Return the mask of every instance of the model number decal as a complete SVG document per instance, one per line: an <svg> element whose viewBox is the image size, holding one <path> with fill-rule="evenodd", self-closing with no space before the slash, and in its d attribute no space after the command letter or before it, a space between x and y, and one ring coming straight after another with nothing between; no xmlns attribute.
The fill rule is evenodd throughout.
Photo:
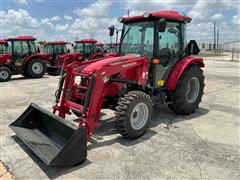
<svg viewBox="0 0 240 180"><path fill-rule="evenodd" d="M134 65L138 64L135 62L131 62L133 63L123 64L122 67L124 68Z"/></svg>

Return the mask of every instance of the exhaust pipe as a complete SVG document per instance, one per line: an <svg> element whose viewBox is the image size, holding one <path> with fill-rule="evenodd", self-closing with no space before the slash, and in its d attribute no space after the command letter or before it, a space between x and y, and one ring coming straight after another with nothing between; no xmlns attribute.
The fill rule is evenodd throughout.
<svg viewBox="0 0 240 180"><path fill-rule="evenodd" d="M50 112L43 109L36 105L33 102L17 120L10 124L10 127L23 142L47 165L52 166L71 166L75 165L80 164L86 160L87 154L87 140L86 131L85 127L76 128L68 122L62 118Z"/></svg>

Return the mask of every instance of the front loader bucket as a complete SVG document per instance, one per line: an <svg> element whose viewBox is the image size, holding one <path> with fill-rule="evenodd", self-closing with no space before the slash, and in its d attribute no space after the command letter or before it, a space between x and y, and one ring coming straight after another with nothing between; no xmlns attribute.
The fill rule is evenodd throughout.
<svg viewBox="0 0 240 180"><path fill-rule="evenodd" d="M85 160L87 155L87 150L86 131L84 127L82 127L75 129L68 123L61 118L41 108L35 104L31 104L25 111L17 120L10 124L11 128L22 141L47 165L52 166L70 166L74 165L79 164Z"/></svg>

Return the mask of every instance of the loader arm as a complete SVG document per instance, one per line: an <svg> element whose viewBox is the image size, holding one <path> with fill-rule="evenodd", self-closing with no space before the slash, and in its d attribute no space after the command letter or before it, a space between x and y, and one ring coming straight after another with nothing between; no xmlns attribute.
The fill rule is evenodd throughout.
<svg viewBox="0 0 240 180"><path fill-rule="evenodd" d="M61 98L60 103L53 106L54 112L59 111L59 116L65 118L66 114L71 114L70 110L74 110L81 114L81 117L79 117L79 127L85 126L87 131L87 140L90 140L90 135L93 129L99 126L99 120L100 112L102 105L104 97L111 95L118 95L125 83L130 81L141 86L145 86L147 82L147 78L148 67L147 58L133 58L128 60L114 61L110 62L102 66L97 68L93 68L87 65L89 64L85 62L81 63L75 62L68 66ZM81 85L81 81L77 82L82 78L87 79L85 85ZM75 103L80 101L83 103Z"/></svg>

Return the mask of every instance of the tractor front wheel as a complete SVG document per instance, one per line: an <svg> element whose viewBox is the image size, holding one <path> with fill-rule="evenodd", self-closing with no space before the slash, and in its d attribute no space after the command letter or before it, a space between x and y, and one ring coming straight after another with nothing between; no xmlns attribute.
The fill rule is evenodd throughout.
<svg viewBox="0 0 240 180"><path fill-rule="evenodd" d="M10 69L6 67L0 67L0 82L5 82L10 80L12 75L12 73Z"/></svg>
<svg viewBox="0 0 240 180"><path fill-rule="evenodd" d="M41 60L37 59L34 59L32 60L27 64L25 74L26 72L26 76L32 78L41 78L46 73L47 67L45 62Z"/></svg>
<svg viewBox="0 0 240 180"><path fill-rule="evenodd" d="M176 89L172 92L172 97L173 103L169 104L169 108L173 110L175 112L179 114L186 115L192 113L197 109L202 98L204 87L204 78L203 71L197 66L189 66L182 74L179 80L178 81Z"/></svg>
<svg viewBox="0 0 240 180"><path fill-rule="evenodd" d="M143 92L139 91L132 91L130 92L129 92L119 99L118 104L116 107L115 118L116 116L116 128L119 133L125 138L130 139L135 139L143 135L148 127L149 123L152 113L152 102L150 98L150 96Z"/></svg>

